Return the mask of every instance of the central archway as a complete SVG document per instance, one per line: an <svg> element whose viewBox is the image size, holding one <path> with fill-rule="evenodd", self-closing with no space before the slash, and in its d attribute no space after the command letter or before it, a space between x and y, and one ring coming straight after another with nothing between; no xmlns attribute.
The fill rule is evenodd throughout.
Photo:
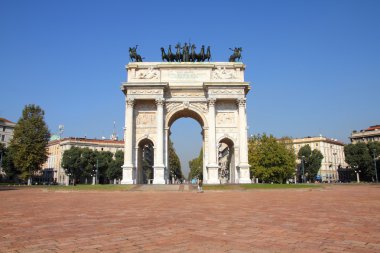
<svg viewBox="0 0 380 253"><path fill-rule="evenodd" d="M187 154L189 154L189 149L194 149L192 153L193 153L193 157L191 159L198 157L201 149L204 150L205 148L204 131L204 127L206 120L199 113L192 109L179 107L181 108L178 108L170 114L169 113L166 120L167 124L168 133L167 137L166 142L169 146L166 146L166 153L165 164L167 169L166 172L167 179L171 179L172 170L170 161L170 143L168 142L172 141L172 145L176 147L176 151L177 155L181 158L181 169L184 176L186 177L191 173L189 173L191 168L189 167L188 163L190 160L188 156L186 160L180 153L183 155L183 147L184 143L180 143L179 147L183 146L179 150L175 144L178 144L172 137L173 130L173 126L177 123L181 124L181 120L186 119L191 119L192 122L184 121L195 127L191 131L192 134L195 134L193 130L197 129L198 132L200 126L200 131L201 137L201 142L199 147L199 138L197 142L196 140L197 145L196 150L194 145L190 146L187 150ZM188 127L184 132L175 134L184 135L181 139L185 139L187 144L189 140L188 131ZM203 176L204 165L202 165L201 175L198 176ZM195 139L191 137L195 136L193 135L189 138L192 138L190 142L194 143L196 141L192 142ZM173 183L173 180L169 180L168 183ZM205 152L202 152L203 157ZM189 171L186 171L188 167ZM189 177L188 180L192 180ZM204 161L204 156L202 160ZM190 123L195 122L192 124Z"/></svg>

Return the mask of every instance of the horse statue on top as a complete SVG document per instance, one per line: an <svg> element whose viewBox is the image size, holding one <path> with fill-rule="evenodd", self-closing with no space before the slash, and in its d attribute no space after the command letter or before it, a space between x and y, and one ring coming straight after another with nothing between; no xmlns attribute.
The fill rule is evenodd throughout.
<svg viewBox="0 0 380 253"><path fill-rule="evenodd" d="M133 63L133 61L138 62L142 62L143 57L142 59L141 55L137 54L137 49L138 45L135 46L137 47L129 47L129 53L130 59Z"/></svg>
<svg viewBox="0 0 380 253"><path fill-rule="evenodd" d="M229 58L229 62L233 62L240 61L242 57L241 55L242 49L242 47L236 47L233 49L229 48L229 49L234 52L233 53Z"/></svg>

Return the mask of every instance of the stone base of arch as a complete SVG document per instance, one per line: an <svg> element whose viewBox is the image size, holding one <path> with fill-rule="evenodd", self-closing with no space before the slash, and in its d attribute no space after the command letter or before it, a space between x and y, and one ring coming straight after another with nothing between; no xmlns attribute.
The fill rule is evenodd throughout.
<svg viewBox="0 0 380 253"><path fill-rule="evenodd" d="M215 164L214 165L210 164L212 165L207 165L208 175L208 177L206 181L204 180L206 184L220 184L220 179L219 181L218 174L219 166Z"/></svg>
<svg viewBox="0 0 380 253"><path fill-rule="evenodd" d="M123 172L123 180L122 178L121 184L134 184L134 179L133 175L134 167L130 165L124 165L122 166Z"/></svg>
<svg viewBox="0 0 380 253"><path fill-rule="evenodd" d="M248 164L241 164L238 166L239 172L239 182L240 184L244 184L251 183L250 174L250 165Z"/></svg>
<svg viewBox="0 0 380 253"><path fill-rule="evenodd" d="M167 183L165 181L165 166L153 166L154 170L154 175L153 184L163 184Z"/></svg>

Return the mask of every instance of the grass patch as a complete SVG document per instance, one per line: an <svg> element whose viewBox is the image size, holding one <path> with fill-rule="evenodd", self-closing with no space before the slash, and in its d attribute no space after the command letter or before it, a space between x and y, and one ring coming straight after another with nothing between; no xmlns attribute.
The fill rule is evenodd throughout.
<svg viewBox="0 0 380 253"><path fill-rule="evenodd" d="M136 185L121 185L107 184L101 185L103 184L92 185L78 184L80 185L72 186L74 185L66 186L40 186L46 189L51 190L58 191L56 190L63 191L79 191L83 190L88 191L127 191L134 187Z"/></svg>
<svg viewBox="0 0 380 253"><path fill-rule="evenodd" d="M224 185L204 185L203 188L205 190L240 190L259 189L289 189L310 188L314 188L323 187L323 185L319 184L228 184Z"/></svg>
<svg viewBox="0 0 380 253"><path fill-rule="evenodd" d="M22 185L24 186L14 185L10 185L12 186L25 188L34 189L45 189L49 191L127 191L134 187L135 185L105 184L89 185L91 184L79 184L75 186L72 185L68 186L56 185L36 185L30 186Z"/></svg>

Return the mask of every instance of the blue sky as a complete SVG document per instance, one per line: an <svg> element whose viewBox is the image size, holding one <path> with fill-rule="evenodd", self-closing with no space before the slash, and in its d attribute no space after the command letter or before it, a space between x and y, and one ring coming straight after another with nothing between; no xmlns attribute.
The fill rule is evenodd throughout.
<svg viewBox="0 0 380 253"><path fill-rule="evenodd" d="M190 41L198 45L211 45L213 61L227 61L230 53L228 47L243 46L243 61L246 65L245 79L251 82L252 89L247 98L249 134L266 133L279 137L284 136L298 137L322 135L347 142L352 129L363 129L371 125L380 124L378 101L380 90L380 14L380 1L363 0L257 1L85 1L38 1L0 0L0 116L17 122L24 105L32 103L40 105L46 111L46 120L52 132L57 132L59 123L65 125L65 136L109 137L113 129L113 121L116 121L117 131L121 137L124 120L124 99L119 87L126 78L125 65L129 62L128 47L138 44L140 53L149 61L160 61L160 46ZM198 155L201 141L200 126L192 119L181 119L172 124L172 140L185 166L188 159Z"/></svg>

